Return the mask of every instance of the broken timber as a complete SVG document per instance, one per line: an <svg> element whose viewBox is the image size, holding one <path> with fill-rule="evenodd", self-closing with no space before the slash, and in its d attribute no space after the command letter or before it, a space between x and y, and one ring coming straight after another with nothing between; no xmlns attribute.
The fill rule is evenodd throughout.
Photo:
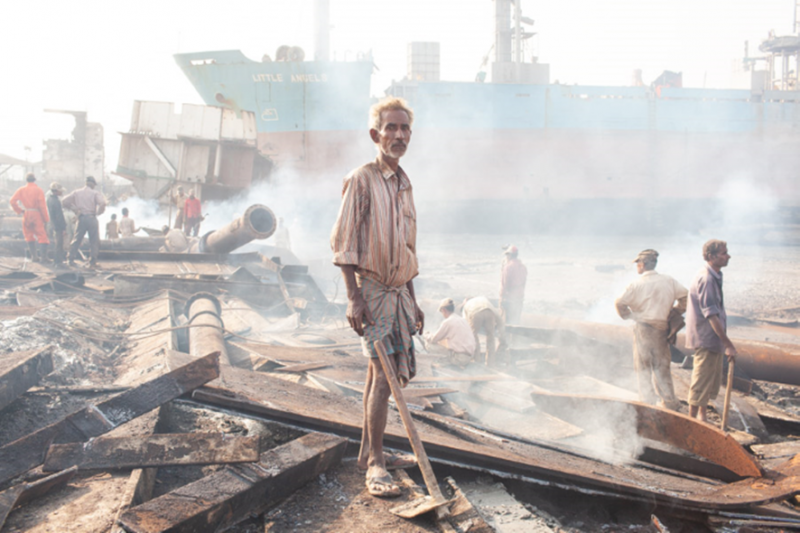
<svg viewBox="0 0 800 533"><path fill-rule="evenodd" d="M782 464L757 479L748 478L734 483L726 484L703 478L694 478L650 468L605 463L559 447L553 443L525 443L509 441L465 425L457 420L429 413L419 413L417 417L420 434L432 460L442 460L499 475L509 475L579 491L609 491L622 498L648 501L691 509L742 509L787 498L800 492L800 458ZM219 406L228 407L315 430L333 432L356 440L360 438L363 419L362 404L354 400L280 380L263 373L240 370L233 368L225 387L204 387L193 392L192 397L197 401ZM396 414L390 412L384 440L385 445L407 450L407 439ZM448 425L447 432L419 421L420 417Z"/></svg>
<svg viewBox="0 0 800 533"><path fill-rule="evenodd" d="M10 488L0 493L0 530L1 530L8 516L14 508L42 495L53 489L67 484L78 470L74 467L33 482L21 484Z"/></svg>
<svg viewBox="0 0 800 533"><path fill-rule="evenodd" d="M134 533L177 532L212 532L225 528L254 514L258 514L277 500L287 496L339 462L344 454L347 439L318 433L311 433L286 444L265 452L258 463L230 466L125 512L118 522L128 531Z"/></svg>
<svg viewBox="0 0 800 533"><path fill-rule="evenodd" d="M85 443L56 444L50 447L43 466L43 471L58 471L74 465L81 470L101 469L106 470L139 468L163 466L218 464L252 462L258 460L259 437L255 436L243 437L236 437L220 433L191 433L189 434L159 434L140 437L129 437L93 439Z"/></svg>
<svg viewBox="0 0 800 533"><path fill-rule="evenodd" d="M219 353L213 353L95 405L91 405L51 425L45 427L0 448L0 484L5 482L24 472L41 464L44 460L45 453L51 442L83 442L103 434L124 423L129 421L214 379L219 376Z"/></svg>
<svg viewBox="0 0 800 533"><path fill-rule="evenodd" d="M716 463L743 477L761 477L761 470L754 458L733 438L710 425L700 422L685 415L639 402L580 395L561 394L541 391L530 393L536 405L549 413L575 425L585 426L587 421L602 421L605 413L623 411L635 413L636 428L639 436L675 446Z"/></svg>
<svg viewBox="0 0 800 533"><path fill-rule="evenodd" d="M0 358L0 411L7 406L23 393L35 385L45 376L53 371L52 347L48 346L42 349L6 354Z"/></svg>

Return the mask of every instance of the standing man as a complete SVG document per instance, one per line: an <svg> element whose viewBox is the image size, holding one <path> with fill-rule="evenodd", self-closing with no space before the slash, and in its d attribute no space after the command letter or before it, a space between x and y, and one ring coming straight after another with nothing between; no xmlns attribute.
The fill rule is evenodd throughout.
<svg viewBox="0 0 800 533"><path fill-rule="evenodd" d="M64 190L62 186L56 182L52 182L50 186L50 190L46 197L46 202L50 220L51 238L55 239L54 262L54 267L61 267L65 256L64 239L67 228L67 223L63 211L60 198Z"/></svg>
<svg viewBox="0 0 800 533"><path fill-rule="evenodd" d="M451 360L454 364L464 367L472 361L476 351L476 340L472 330L466 319L455 313L455 304L451 298L447 298L440 303L439 310L444 319L435 334L426 333L425 338L427 342L442 344L449 352Z"/></svg>
<svg viewBox="0 0 800 533"><path fill-rule="evenodd" d="M518 250L516 246L510 244L504 252L505 257L502 268L500 296L500 306L504 314L506 324L519 324L520 322L524 298L525 288L527 277L527 269L523 263L518 259Z"/></svg>
<svg viewBox="0 0 800 533"><path fill-rule="evenodd" d="M194 190L190 190L189 195L184 204L185 228L185 235L198 236L199 226L202 219L201 208L201 203L199 199L195 197L195 193Z"/></svg>
<svg viewBox="0 0 800 533"><path fill-rule="evenodd" d="M646 403L659 405L675 411L679 410L680 403L675 396L670 368L671 356L668 339L670 335L669 318L671 313L681 315L686 311L688 290L671 277L657 273L655 269L659 253L654 250L648 249L641 251L634 261L641 277L630 284L615 302L616 311L622 319L634 319L634 366L637 376L640 400Z"/></svg>
<svg viewBox="0 0 800 533"><path fill-rule="evenodd" d="M171 199L177 210L176 216L173 227L180 230L184 230L185 218L185 214L184 210L187 197L182 186L178 186L176 194Z"/></svg>
<svg viewBox="0 0 800 533"><path fill-rule="evenodd" d="M369 359L364 395L364 419L358 465L367 469L366 484L371 495L381 497L397 497L401 491L387 471L383 448L383 438L387 419L390 388L374 346L376 340L382 343L394 368L401 386L405 387L416 373L415 354L412 335L423 330L424 316L417 303L412 279L418 275L418 264L416 256L416 213L410 180L398 163L410 143L413 113L404 100L390 97L375 104L370 110L370 136L379 151L376 160L352 171L344 180L342 203L331 236L333 263L341 268L347 289L348 303L346 315L351 326L362 339L363 352Z"/></svg>
<svg viewBox="0 0 800 533"><path fill-rule="evenodd" d="M472 329L475 342L475 359L479 360L480 344L478 334L483 333L486 337L486 352L484 360L485 365L493 367L496 363L496 354L498 350L502 352L506 349L506 344L504 324L502 312L493 306L485 296L466 299L463 308L464 317ZM500 345L496 342L495 333Z"/></svg>
<svg viewBox="0 0 800 533"><path fill-rule="evenodd" d="M90 267L96 269L99 252L100 238L99 225L97 217L105 211L106 201L102 193L95 190L97 184L94 177L88 176L86 180L86 187L76 190L64 197L62 206L77 213L78 221L73 240L71 244L68 257L70 266L76 266L75 259L78 255L78 251L83 241L84 236L88 233L89 237L91 254Z"/></svg>
<svg viewBox="0 0 800 533"><path fill-rule="evenodd" d="M703 254L706 264L695 277L689 291L689 301L686 316L686 347L694 350L694 363L688 399L691 417L696 417L703 421L707 421L707 405L710 399L715 399L721 386L723 367L723 357L727 356L730 362L735 360L737 350L727 335L726 330L727 324L722 287L723 281L721 269L728 265L730 257L725 241L711 239L703 245Z"/></svg>
<svg viewBox="0 0 800 533"><path fill-rule="evenodd" d="M135 223L133 219L129 217L129 209L126 207L122 209L122 218L119 223L119 228L122 238L132 237L139 229L135 227Z"/></svg>
<svg viewBox="0 0 800 533"><path fill-rule="evenodd" d="M9 202L12 209L19 215L23 215L23 233L32 261L37 262L46 260L49 241L46 231L45 226L49 219L44 193L35 183L36 179L32 172L26 175L26 184L15 191ZM40 246L41 257L37 256L37 240Z"/></svg>

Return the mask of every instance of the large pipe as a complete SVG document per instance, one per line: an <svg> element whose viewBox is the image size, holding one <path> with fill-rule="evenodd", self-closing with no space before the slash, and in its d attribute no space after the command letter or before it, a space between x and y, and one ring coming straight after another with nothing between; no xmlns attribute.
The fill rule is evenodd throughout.
<svg viewBox="0 0 800 533"><path fill-rule="evenodd" d="M185 313L188 319L189 329L189 353L194 358L200 358L209 353L220 352L220 363L230 365L230 361L227 352L223 336L224 327L221 317L221 304L215 296L209 293L195 293L187 302L185 306Z"/></svg>
<svg viewBox="0 0 800 533"><path fill-rule="evenodd" d="M256 204L249 207L242 216L222 228L204 235L192 250L202 253L226 254L256 239L265 239L271 236L276 228L276 218L273 212L266 206L260 204Z"/></svg>

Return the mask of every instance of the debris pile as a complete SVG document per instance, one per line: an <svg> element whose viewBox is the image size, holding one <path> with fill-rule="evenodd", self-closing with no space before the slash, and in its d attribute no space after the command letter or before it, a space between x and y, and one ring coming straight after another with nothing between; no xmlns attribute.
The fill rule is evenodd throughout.
<svg viewBox="0 0 800 533"><path fill-rule="evenodd" d="M629 381L616 369L630 364L630 337L618 328L529 317L525 326L508 326L512 340L499 368L473 363L463 369L420 347L418 374L403 394L448 503L451 516L437 520L433 512L409 521L390 514L389 509L425 494L418 470L394 473L403 495L391 503L368 496L354 459L363 421L362 391L367 372L359 341L340 319L342 308L329 302L303 266L286 266L256 253L232 253L238 241L231 237L232 246L190 253L101 249L98 270L61 272L13 255L14 241L3 240L2 305L0 372L0 520L2 531L215 531L230 527L235 531L544 531L614 530L623 514L627 530L721 531L735 527L800 529L800 515L792 498L800 492L800 444L790 436L800 431L796 386L753 380L751 375L738 374L729 433L665 409L639 403ZM786 345L742 342L761 378L778 374L791 383L791 374L768 366L792 364ZM411 450L397 410L390 411L385 441L393 450ZM678 397L683 397L690 370L672 365ZM583 373L588 358L603 360L606 371ZM572 513L564 507L578 494L583 496ZM615 514L613 505L632 510Z"/></svg>

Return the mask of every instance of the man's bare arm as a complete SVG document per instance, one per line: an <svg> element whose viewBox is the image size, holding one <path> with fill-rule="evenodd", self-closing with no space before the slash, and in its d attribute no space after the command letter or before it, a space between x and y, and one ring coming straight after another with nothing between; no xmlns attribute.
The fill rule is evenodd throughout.
<svg viewBox="0 0 800 533"><path fill-rule="evenodd" d="M348 304L346 315L351 328L360 336L364 335L363 325L365 322L371 325L375 323L368 306L357 284L355 275L356 265L341 265L341 268L345 282L347 292Z"/></svg>
<svg viewBox="0 0 800 533"><path fill-rule="evenodd" d="M725 354L730 358L728 359L733 360L737 354L737 350L727 335L720 319L718 315L710 315L708 318L710 324L715 333L721 340L725 349Z"/></svg>
<svg viewBox="0 0 800 533"><path fill-rule="evenodd" d="M413 280L409 280L406 285L407 289L408 289L415 306L415 322L417 326L417 332L422 335L424 328L424 314L420 308L417 303L414 289Z"/></svg>
<svg viewBox="0 0 800 533"><path fill-rule="evenodd" d="M615 301L615 307L618 314L622 319L626 319L630 318L632 313L630 308L626 305L619 302L620 301Z"/></svg>
<svg viewBox="0 0 800 533"><path fill-rule="evenodd" d="M687 303L688 297L685 296L677 299L677 303L674 307L680 314L684 314L686 311L687 307Z"/></svg>

